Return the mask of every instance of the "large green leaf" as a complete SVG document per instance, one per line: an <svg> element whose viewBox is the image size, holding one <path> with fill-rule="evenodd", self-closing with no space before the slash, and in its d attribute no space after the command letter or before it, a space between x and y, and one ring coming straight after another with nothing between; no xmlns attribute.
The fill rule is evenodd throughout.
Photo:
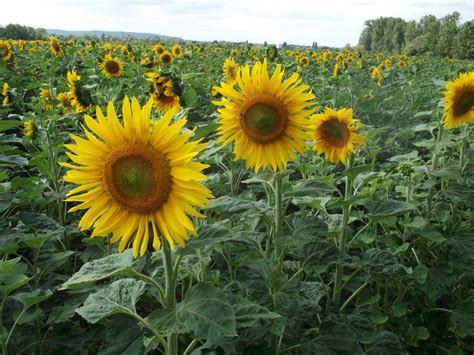
<svg viewBox="0 0 474 355"><path fill-rule="evenodd" d="M35 304L41 303L47 299L52 295L52 291L50 290L36 289L35 291L29 292L19 293L11 297L22 303L24 308L27 308Z"/></svg>
<svg viewBox="0 0 474 355"><path fill-rule="evenodd" d="M412 211L416 208L413 205L405 202L394 200L384 200L386 201L379 202L379 201L368 204L368 208L370 217L375 218L380 218L399 215L408 212Z"/></svg>
<svg viewBox="0 0 474 355"><path fill-rule="evenodd" d="M75 273L71 278L61 285L60 289L70 289L77 288L84 284L102 280L113 276L129 274L132 269L132 265L134 261L133 258L132 250L128 249L122 253L110 255L104 258L85 263L78 272Z"/></svg>
<svg viewBox="0 0 474 355"><path fill-rule="evenodd" d="M465 338L467 336L474 336L474 302L472 298L457 304L456 308L451 311L451 321L456 328L461 338Z"/></svg>
<svg viewBox="0 0 474 355"><path fill-rule="evenodd" d="M106 317L119 313L131 314L136 313L135 305L139 298L144 293L146 286L146 282L129 278L118 280L97 292L88 296L83 306L75 311L90 323L95 323Z"/></svg>

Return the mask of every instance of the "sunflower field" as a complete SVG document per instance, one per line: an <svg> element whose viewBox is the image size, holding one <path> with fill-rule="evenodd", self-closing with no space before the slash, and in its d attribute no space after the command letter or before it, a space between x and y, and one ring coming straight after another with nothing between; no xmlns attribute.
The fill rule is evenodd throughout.
<svg viewBox="0 0 474 355"><path fill-rule="evenodd" d="M201 43L147 43L132 39L122 43L51 38L47 41L0 40L0 354L187 354L466 354L474 352L474 160L472 131L474 120L474 61L341 50Z"/></svg>

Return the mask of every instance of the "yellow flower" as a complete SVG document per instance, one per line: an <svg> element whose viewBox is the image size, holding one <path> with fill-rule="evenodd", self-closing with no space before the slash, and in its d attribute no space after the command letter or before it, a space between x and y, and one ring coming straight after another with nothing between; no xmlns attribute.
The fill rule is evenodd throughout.
<svg viewBox="0 0 474 355"><path fill-rule="evenodd" d="M309 64L309 60L307 56L302 56L299 58L299 62L305 66L307 66Z"/></svg>
<svg viewBox="0 0 474 355"><path fill-rule="evenodd" d="M365 137L355 132L360 126L360 122L352 117L352 109L343 109L336 111L326 107L324 113L316 114L311 117L311 124L310 135L314 138L316 142L313 148L318 154L324 154L326 159L334 163L340 162L345 165L351 154L359 147L365 145Z"/></svg>
<svg viewBox="0 0 474 355"><path fill-rule="evenodd" d="M28 138L32 138L34 134L34 125L32 121L25 121L24 123L24 127L23 132L24 136Z"/></svg>
<svg viewBox="0 0 474 355"><path fill-rule="evenodd" d="M295 151L303 153L306 145L307 135L305 131L307 124L307 117L316 110L307 108L312 105L313 94L306 91L311 88L307 85L301 85L301 80L298 74L294 73L287 79L283 81L284 71L278 64L270 78L267 67L267 59L263 63L257 62L250 71L248 64L241 69L241 75L236 77L237 87L223 82L214 88L224 97L219 101L213 101L214 105L224 106L219 109L219 142L226 144L234 141L235 145L234 153L237 159L245 159L247 168L254 168L257 173L260 168L269 168L273 171L284 170L289 160L295 157Z"/></svg>
<svg viewBox="0 0 474 355"><path fill-rule="evenodd" d="M226 58L223 65L222 70L224 75L226 79L226 82L230 84L234 84L237 76L239 72L239 66L235 63L234 58Z"/></svg>
<svg viewBox="0 0 474 355"><path fill-rule="evenodd" d="M151 96L153 101L154 106L158 111L179 110L181 106L179 96L175 94L174 90L174 86L172 81L166 77L158 73L150 72L146 73L147 81L151 82L152 84Z"/></svg>
<svg viewBox="0 0 474 355"><path fill-rule="evenodd" d="M72 106L71 101L67 93L60 93L57 95L57 99L59 102L57 106L58 108L63 107L65 112L68 113L73 111L71 110Z"/></svg>
<svg viewBox="0 0 474 355"><path fill-rule="evenodd" d="M378 67L374 67L371 74L372 79L377 79L377 85L380 86L381 86L381 81L382 83L383 76L381 72Z"/></svg>
<svg viewBox="0 0 474 355"><path fill-rule="evenodd" d="M173 57L168 51L164 51L160 56L160 60L162 64L168 65L172 63L173 61Z"/></svg>
<svg viewBox="0 0 474 355"><path fill-rule="evenodd" d="M457 79L448 83L444 98L446 102L445 107L445 112L444 125L451 129L459 126L463 123L474 123L474 72L469 72L465 73L461 73Z"/></svg>
<svg viewBox="0 0 474 355"><path fill-rule="evenodd" d="M61 47L54 36L50 36L50 44L49 42L50 49L54 56L58 57L59 56L63 55L64 53Z"/></svg>
<svg viewBox="0 0 474 355"><path fill-rule="evenodd" d="M340 64L336 63L334 68L333 71L333 77L337 78L339 73L339 65Z"/></svg>
<svg viewBox="0 0 474 355"><path fill-rule="evenodd" d="M73 69L67 73L68 85L69 90L68 92L68 96L71 101L72 106L74 107L77 112L82 112L87 110L91 103L91 99L89 91L85 88L84 88L80 82L80 76Z"/></svg>
<svg viewBox="0 0 474 355"><path fill-rule="evenodd" d="M2 105L5 106L9 104L9 94L8 96L9 87L8 83L4 82L2 86L1 96L2 98Z"/></svg>
<svg viewBox="0 0 474 355"><path fill-rule="evenodd" d="M152 48L158 56L161 56L165 50L165 49L162 43L160 43L156 45L152 47Z"/></svg>
<svg viewBox="0 0 474 355"><path fill-rule="evenodd" d="M7 61L12 57L13 53L11 49L11 46L9 42L4 40L0 40L0 55L2 59L2 61L6 62Z"/></svg>
<svg viewBox="0 0 474 355"><path fill-rule="evenodd" d="M232 49L231 51L231 55L232 57L236 57L238 54L238 50L236 49Z"/></svg>
<svg viewBox="0 0 474 355"><path fill-rule="evenodd" d="M99 66L102 72L106 78L120 77L123 73L123 69L124 65L122 61L118 58L114 58L110 55L106 55L103 60Z"/></svg>
<svg viewBox="0 0 474 355"><path fill-rule="evenodd" d="M178 44L176 44L172 46L171 51L172 55L176 58L177 58L181 57L183 52L181 46Z"/></svg>
<svg viewBox="0 0 474 355"><path fill-rule="evenodd" d="M50 89L44 88L40 88L40 97L41 97L46 111L54 109L51 103L52 101L52 93Z"/></svg>
<svg viewBox="0 0 474 355"><path fill-rule="evenodd" d="M97 120L85 114L85 134L88 139L70 135L76 144L67 144L68 155L75 164L59 163L69 169L63 179L79 186L68 192L66 201L80 203L68 211L71 212L83 209L87 210L79 223L79 228L83 231L93 227L92 237L105 237L112 234L111 243L119 242L118 250L121 252L129 245L133 246L133 256L144 255L150 243L156 251L161 248L159 233L173 248L176 243L182 248L189 239L188 233L197 235L190 216L205 218L194 208L205 206L213 194L200 182L207 177L200 172L208 166L192 160L206 146L198 141L188 141L191 132L180 133L181 128L187 123L185 118L173 122L173 114L168 112L154 123L150 119L152 104L151 99L142 109L136 97L132 99L132 104L126 97L123 103L123 122L118 120L113 103L109 102L106 118L98 106L96 111Z"/></svg>
<svg viewBox="0 0 474 355"><path fill-rule="evenodd" d="M400 59L397 64L399 68L402 68L407 66L407 63L405 61L401 60Z"/></svg>

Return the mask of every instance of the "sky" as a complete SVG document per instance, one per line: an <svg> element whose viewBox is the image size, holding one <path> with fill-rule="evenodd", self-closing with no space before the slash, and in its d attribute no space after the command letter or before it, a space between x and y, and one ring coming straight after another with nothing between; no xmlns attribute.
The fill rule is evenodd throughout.
<svg viewBox="0 0 474 355"><path fill-rule="evenodd" d="M341 47L348 43L352 45L356 45L366 20L381 17L399 17L409 20L418 20L425 15L432 14L439 18L457 10L461 15L461 22L474 19L474 0L397 0L393 1L359 0L354 1L344 0L323 1L318 0L137 0L8 0L1 3L0 24L4 26L11 23L51 29L74 30L98 30L152 33L180 37L184 39L209 41L218 40L259 43L266 42L276 44L286 42L290 44L311 45L314 41L321 45Z"/></svg>

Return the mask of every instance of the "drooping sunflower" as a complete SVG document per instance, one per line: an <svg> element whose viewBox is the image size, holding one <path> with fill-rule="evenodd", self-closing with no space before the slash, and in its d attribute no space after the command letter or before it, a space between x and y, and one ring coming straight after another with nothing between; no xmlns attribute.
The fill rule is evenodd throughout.
<svg viewBox="0 0 474 355"><path fill-rule="evenodd" d="M57 107L60 108L62 107L66 113L72 112L71 108L72 108L71 100L70 99L68 95L69 94L62 92L64 93L59 93L56 97L59 103L58 103Z"/></svg>
<svg viewBox="0 0 474 355"><path fill-rule="evenodd" d="M2 105L5 106L9 104L9 97L8 93L9 89L9 84L5 82L4 82L2 86L1 97L2 101Z"/></svg>
<svg viewBox="0 0 474 355"><path fill-rule="evenodd" d="M69 90L68 92L68 96L71 101L72 106L74 107L77 112L82 112L86 111L89 107L92 101L89 91L79 82L81 78L74 69L67 73L68 85Z"/></svg>
<svg viewBox="0 0 474 355"><path fill-rule="evenodd" d="M111 243L120 242L117 250L121 252L129 245L133 245L133 256L144 255L150 243L155 250L160 250L159 231L172 247L176 244L183 248L189 238L188 233L197 235L190 216L205 218L194 207L204 207L213 194L200 182L206 178L202 170L208 166L192 160L206 146L198 141L188 141L191 132L180 133L181 128L187 123L185 118L172 123L173 115L170 111L157 121L150 121L152 105L151 99L142 109L137 99L133 97L131 106L127 96L123 103L123 124L117 117L113 104L109 102L106 118L98 107L96 111L97 119L85 115L85 132L87 139L71 135L76 144L66 144L67 154L75 164L61 163L68 170L63 180L79 185L68 193L66 201L81 203L68 211L87 210L78 225L81 230L93 228L92 237L105 237L112 233Z"/></svg>
<svg viewBox="0 0 474 355"><path fill-rule="evenodd" d="M171 51L172 55L176 58L180 58L182 56L183 52L182 47L178 44L176 44L172 46Z"/></svg>
<svg viewBox="0 0 474 355"><path fill-rule="evenodd" d="M473 72L461 73L457 79L448 83L444 98L446 102L445 107L445 117L443 123L446 126L451 129L459 126L464 123L474 123L474 70Z"/></svg>
<svg viewBox="0 0 474 355"><path fill-rule="evenodd" d="M251 71L248 65L244 66L236 79L237 87L223 82L215 89L224 97L219 101L213 101L214 105L224 106L219 109L219 141L225 144L235 142L234 152L237 159L245 159L247 168L253 167L257 173L260 168L270 168L273 172L286 169L287 162L295 157L295 151L303 153L308 136L305 132L308 123L306 118L316 110L311 108L314 95L308 91L311 87L301 84L302 80L296 72L283 81L284 71L278 64L270 78L267 67L267 59L262 62L256 62Z"/></svg>
<svg viewBox="0 0 474 355"><path fill-rule="evenodd" d="M380 88L383 77L382 73L378 67L374 67L371 73L371 74L372 79L377 79L377 84Z"/></svg>
<svg viewBox="0 0 474 355"><path fill-rule="evenodd" d="M12 57L13 53L11 48L11 44L7 41L3 40L0 40L0 55L2 59L2 61L6 62L7 61Z"/></svg>
<svg viewBox="0 0 474 355"><path fill-rule="evenodd" d="M336 78L338 77L339 71L339 65L340 64L336 63L333 70L333 77Z"/></svg>
<svg viewBox="0 0 474 355"><path fill-rule="evenodd" d="M119 59L108 54L103 59L103 60L99 66L99 67L106 78L110 78L119 77L123 74L123 70L124 66L123 62Z"/></svg>
<svg viewBox="0 0 474 355"><path fill-rule="evenodd" d="M59 44L57 40L54 36L50 36L50 44L49 42L50 49L53 55L57 57L60 56L62 56L64 53L62 48Z"/></svg>
<svg viewBox="0 0 474 355"><path fill-rule="evenodd" d="M170 52L166 51L164 51L160 56L160 60L162 64L168 65L172 63L174 59Z"/></svg>
<svg viewBox="0 0 474 355"><path fill-rule="evenodd" d="M324 112L320 114L316 114L311 117L311 121L310 134L316 142L313 148L318 154L324 154L326 159L334 163L340 162L345 165L351 154L359 147L365 145L365 137L356 132L360 125L359 121L353 118L352 109L343 109L336 111L330 108L325 108Z"/></svg>
<svg viewBox="0 0 474 355"><path fill-rule="evenodd" d="M51 89L45 88L40 88L40 97L42 98L42 102L44 107L46 111L52 110L53 109L52 102L52 93Z"/></svg>
<svg viewBox="0 0 474 355"><path fill-rule="evenodd" d="M32 121L25 121L24 124L23 132L24 136L31 139L32 138L33 138L35 132L35 128L34 125Z"/></svg>
<svg viewBox="0 0 474 355"><path fill-rule="evenodd" d="M235 62L233 57L229 58L226 58L223 64L222 70L228 84L234 84L237 76L239 72L239 67Z"/></svg>
<svg viewBox="0 0 474 355"><path fill-rule="evenodd" d="M147 79L152 84L151 95L153 102L155 108L159 111L177 110L181 107L180 102L179 96L175 94L174 89L174 85L172 81L168 78L158 73L150 72L146 73Z"/></svg>

